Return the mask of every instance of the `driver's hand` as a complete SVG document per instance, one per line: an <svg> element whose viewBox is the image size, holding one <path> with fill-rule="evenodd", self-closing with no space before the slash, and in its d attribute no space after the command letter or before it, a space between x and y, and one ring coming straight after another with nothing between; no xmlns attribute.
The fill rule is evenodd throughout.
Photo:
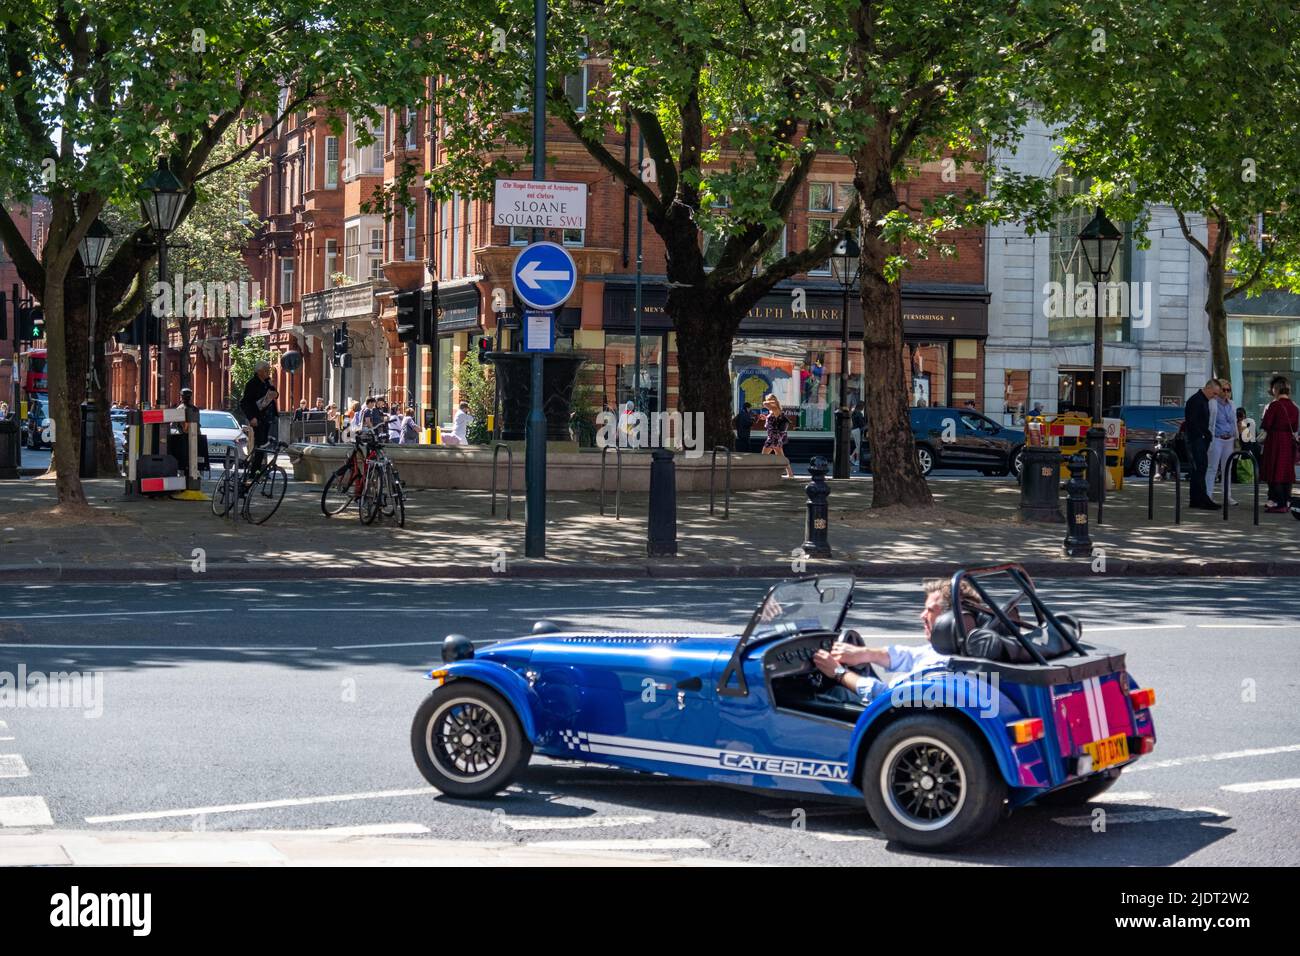
<svg viewBox="0 0 1300 956"><path fill-rule="evenodd" d="M831 654L825 650L819 650L814 655L813 662L817 669L826 676L833 678L835 670L839 663Z"/></svg>
<svg viewBox="0 0 1300 956"><path fill-rule="evenodd" d="M837 641L833 643L830 654L837 662L845 666L851 666L869 663L869 649Z"/></svg>

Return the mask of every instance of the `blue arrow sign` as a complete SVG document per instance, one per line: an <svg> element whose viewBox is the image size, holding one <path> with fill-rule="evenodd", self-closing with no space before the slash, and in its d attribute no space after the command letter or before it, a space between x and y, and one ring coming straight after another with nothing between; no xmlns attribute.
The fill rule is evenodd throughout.
<svg viewBox="0 0 1300 956"><path fill-rule="evenodd" d="M538 242L525 247L516 258L512 272L515 291L523 302L534 309L545 310L555 310L570 297L576 288L577 270L573 259L564 247L552 242Z"/></svg>

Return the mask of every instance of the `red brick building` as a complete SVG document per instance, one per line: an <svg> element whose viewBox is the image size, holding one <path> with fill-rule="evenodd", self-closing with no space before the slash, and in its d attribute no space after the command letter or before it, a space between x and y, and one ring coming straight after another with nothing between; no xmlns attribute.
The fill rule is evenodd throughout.
<svg viewBox="0 0 1300 956"><path fill-rule="evenodd" d="M15 377L20 374L14 359L13 338L15 331L14 299L16 288L18 299L24 300L33 295L18 275L17 269L4 246L0 243L0 290L5 296L5 325L7 333L0 342L0 401L13 405ZM49 223L49 203L44 197L36 196L24 203L6 203L6 209L21 234L27 239L30 249L39 257L44 246ZM37 342L36 346L43 346L44 342ZM20 401L27 401L24 394Z"/></svg>

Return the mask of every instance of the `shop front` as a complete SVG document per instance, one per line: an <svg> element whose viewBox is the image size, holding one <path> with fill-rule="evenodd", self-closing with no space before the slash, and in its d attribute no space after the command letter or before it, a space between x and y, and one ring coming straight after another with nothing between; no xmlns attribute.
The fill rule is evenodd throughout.
<svg viewBox="0 0 1300 956"><path fill-rule="evenodd" d="M1268 388L1272 379L1281 374L1291 383L1294 395L1300 375L1300 296L1278 291L1269 291L1256 297L1233 300L1229 303L1233 309L1228 318L1228 344L1230 375L1238 405L1246 409L1247 415L1258 420L1270 399Z"/></svg>

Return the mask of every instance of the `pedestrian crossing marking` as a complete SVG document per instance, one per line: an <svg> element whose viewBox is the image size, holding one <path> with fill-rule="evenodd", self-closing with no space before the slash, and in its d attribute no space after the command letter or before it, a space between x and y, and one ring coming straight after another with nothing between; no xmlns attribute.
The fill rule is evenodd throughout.
<svg viewBox="0 0 1300 956"><path fill-rule="evenodd" d="M29 776L30 772L21 754L0 754L0 778L20 778Z"/></svg>
<svg viewBox="0 0 1300 956"><path fill-rule="evenodd" d="M0 828L17 827L53 826L53 821L46 802L41 796L18 796L16 797L0 797Z"/></svg>

